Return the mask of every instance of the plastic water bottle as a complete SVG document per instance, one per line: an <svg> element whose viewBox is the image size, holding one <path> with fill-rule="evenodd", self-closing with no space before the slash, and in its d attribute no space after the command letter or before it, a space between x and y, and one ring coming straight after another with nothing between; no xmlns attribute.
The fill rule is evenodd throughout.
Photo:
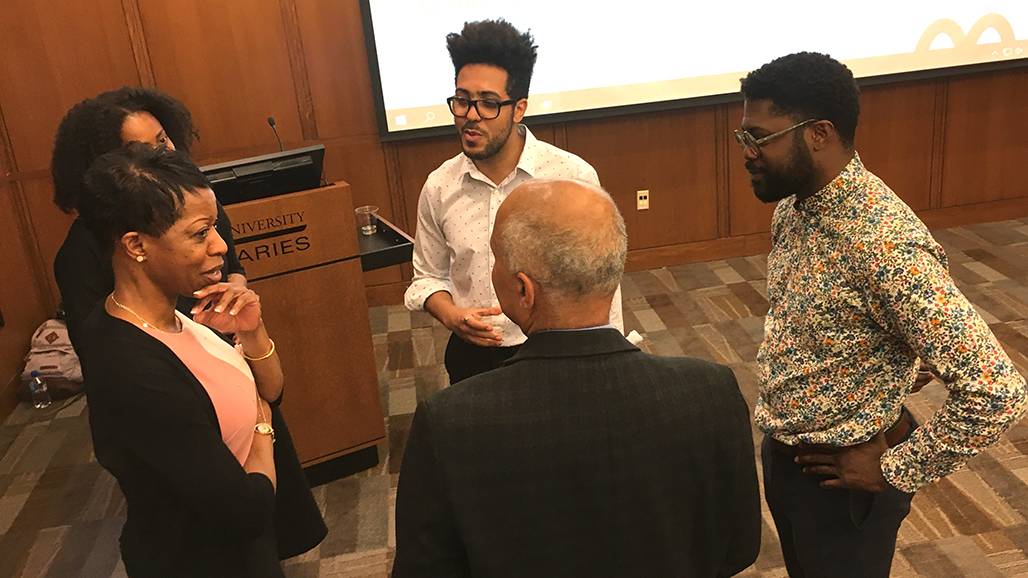
<svg viewBox="0 0 1028 578"><path fill-rule="evenodd" d="M38 409L46 408L51 405L52 400L47 387L45 379L40 375L38 371L31 371L31 380L29 386L34 407Z"/></svg>

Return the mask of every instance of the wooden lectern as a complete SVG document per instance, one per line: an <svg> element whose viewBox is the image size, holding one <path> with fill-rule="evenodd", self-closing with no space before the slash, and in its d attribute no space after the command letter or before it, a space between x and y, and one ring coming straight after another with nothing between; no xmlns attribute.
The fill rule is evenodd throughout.
<svg viewBox="0 0 1028 578"><path fill-rule="evenodd" d="M237 250L252 288L260 295L264 320L279 352L286 380L282 410L291 431L301 463L306 467L373 446L383 440L385 435L362 270L349 184L340 182L328 186L226 206Z"/></svg>

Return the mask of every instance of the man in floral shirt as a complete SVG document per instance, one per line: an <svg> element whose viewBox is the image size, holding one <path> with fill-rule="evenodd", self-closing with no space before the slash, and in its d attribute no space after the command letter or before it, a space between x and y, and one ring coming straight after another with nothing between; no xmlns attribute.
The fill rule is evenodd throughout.
<svg viewBox="0 0 1028 578"><path fill-rule="evenodd" d="M760 389L754 421L766 433L762 448L765 494L776 524L789 574L794 577L888 576L900 524L909 511L912 492L962 467L968 459L993 443L1023 414L1026 401L1025 382L988 327L950 279L945 253L918 218L885 183L865 168L853 146L859 111L859 92L849 69L824 54L798 53L776 59L743 78L744 115L737 135L756 196L764 202L779 202L772 221L772 248L768 258L768 309L763 343L759 351ZM903 407L922 361L944 382L950 393L941 410L919 427Z"/></svg>

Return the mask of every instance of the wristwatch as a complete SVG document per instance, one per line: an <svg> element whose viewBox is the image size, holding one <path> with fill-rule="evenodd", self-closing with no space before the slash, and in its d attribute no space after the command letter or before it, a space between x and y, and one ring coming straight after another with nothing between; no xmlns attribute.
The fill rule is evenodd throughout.
<svg viewBox="0 0 1028 578"><path fill-rule="evenodd" d="M271 424L267 422L256 423L254 430L258 434L271 436L273 444L275 440L275 435L274 430Z"/></svg>

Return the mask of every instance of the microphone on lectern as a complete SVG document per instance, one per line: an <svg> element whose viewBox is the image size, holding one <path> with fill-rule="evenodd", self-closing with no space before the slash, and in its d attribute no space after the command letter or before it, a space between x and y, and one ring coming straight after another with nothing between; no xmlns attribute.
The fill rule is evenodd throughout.
<svg viewBox="0 0 1028 578"><path fill-rule="evenodd" d="M284 151L283 145L276 127L276 122L273 116L267 116L267 122L273 131L275 135L280 151Z"/></svg>

